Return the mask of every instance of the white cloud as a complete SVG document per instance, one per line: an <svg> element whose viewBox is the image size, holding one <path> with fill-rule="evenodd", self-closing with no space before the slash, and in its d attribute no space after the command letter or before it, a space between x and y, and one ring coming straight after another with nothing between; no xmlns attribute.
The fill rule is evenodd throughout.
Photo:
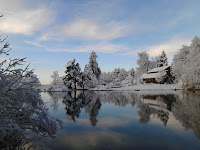
<svg viewBox="0 0 200 150"><path fill-rule="evenodd" d="M59 49L55 48L55 49L46 48L47 51L56 52L90 52L94 50L96 52L109 53L113 53L119 51L128 50L128 48L124 46L120 45L105 43L102 43L94 45L89 45L76 48L72 49L74 48L63 48Z"/></svg>
<svg viewBox="0 0 200 150"><path fill-rule="evenodd" d="M77 20L68 24L63 25L56 28L57 32L50 32L43 35L39 38L39 40L43 40L56 39L56 37L60 37L60 36L64 37L77 38L83 39L102 40L108 40L113 39L124 36L126 32L125 29L125 25L123 25L119 23L114 22L110 22L106 24L101 25L94 22L90 21L86 19L81 19Z"/></svg>
<svg viewBox="0 0 200 150"><path fill-rule="evenodd" d="M120 51L126 51L130 49L125 46L117 44L113 44L106 42L100 42L96 44L91 44L79 46L75 48L49 48L48 46L44 45L39 42L24 40L25 43L31 45L38 47L43 48L47 51L52 52L67 52L71 53L84 52L90 52L92 51L106 53L112 53Z"/></svg>
<svg viewBox="0 0 200 150"><path fill-rule="evenodd" d="M34 33L35 31L39 30L48 25L53 21L52 16L53 13L51 11L44 7L34 8L29 8L24 6L24 3L26 2L20 1L2 1L0 8L1 12L0 13L4 15L5 16L1 18L0 23L0 31L4 33L19 34L30 35Z"/></svg>
<svg viewBox="0 0 200 150"><path fill-rule="evenodd" d="M124 27L118 24L112 23L106 24L108 25L103 25L101 26L95 23L91 22L87 20L85 20L81 19L83 20L78 20L68 25L63 27L63 31L66 36L74 37L78 37L90 39L100 39L98 40L112 39L117 38L123 36L123 31Z"/></svg>
<svg viewBox="0 0 200 150"><path fill-rule="evenodd" d="M179 38L177 37L175 37L170 40L159 44L147 46L141 49L136 50L127 52L127 53L122 54L125 55L137 55L137 52L144 51L146 51L150 56L151 57L159 56L163 50L166 52L168 59L172 59L175 53L176 54L178 51L182 46L183 45L189 45L191 42L191 40Z"/></svg>
<svg viewBox="0 0 200 150"><path fill-rule="evenodd" d="M154 57L160 55L163 49L165 51L169 59L172 59L174 55L182 46L183 45L189 45L191 42L191 40L189 40L178 38L174 38L166 42L160 44L149 46L146 48L147 52L148 53L149 53L151 57Z"/></svg>
<svg viewBox="0 0 200 150"><path fill-rule="evenodd" d="M40 44L40 43L32 41L24 40L24 42L30 45L32 45L38 47L45 47L45 46Z"/></svg>

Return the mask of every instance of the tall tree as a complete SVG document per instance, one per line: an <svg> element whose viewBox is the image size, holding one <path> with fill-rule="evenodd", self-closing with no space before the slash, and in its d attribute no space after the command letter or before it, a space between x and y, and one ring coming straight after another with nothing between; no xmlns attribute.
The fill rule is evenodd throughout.
<svg viewBox="0 0 200 150"><path fill-rule="evenodd" d="M66 86L68 86L68 88L72 88L76 89L76 85L81 82L81 69L79 65L79 63L75 63L76 60L74 59L70 61L69 60L66 66L66 72L65 70L66 75L64 76L63 81Z"/></svg>
<svg viewBox="0 0 200 150"><path fill-rule="evenodd" d="M120 81L124 80L128 75L128 73L124 68L120 68L119 71L118 77Z"/></svg>
<svg viewBox="0 0 200 150"><path fill-rule="evenodd" d="M173 72L176 76L177 78L182 80L183 84L184 87L187 88L191 87L195 87L195 84L200 84L200 58L200 38L196 36L197 37L194 37L190 46L183 46L175 56L174 55L173 62Z"/></svg>
<svg viewBox="0 0 200 150"><path fill-rule="evenodd" d="M188 60L187 59L190 49L191 48L187 46L183 46L179 51L177 54L175 54L172 60L172 74L175 78L175 82L178 82L180 79L183 80L184 74L185 70L184 72L184 67L186 64Z"/></svg>
<svg viewBox="0 0 200 150"><path fill-rule="evenodd" d="M97 59L96 61L97 57L96 52L92 51L90 55L89 61L89 65L88 63L89 67L91 67L92 71L95 75L98 80L101 74L101 70L98 66Z"/></svg>
<svg viewBox="0 0 200 150"><path fill-rule="evenodd" d="M69 88L72 88L77 89L77 85L78 85L84 89L85 87L85 85L90 85L91 83L91 79L87 72L82 72L80 67L79 64L80 63L75 63L76 59L69 61L68 62L66 66L66 70L65 72L66 74L63 79L64 84Z"/></svg>
<svg viewBox="0 0 200 150"><path fill-rule="evenodd" d="M55 85L61 85L62 83L61 77L60 77L58 72L56 69L54 72L53 70L53 74L50 76L52 79L52 84Z"/></svg>
<svg viewBox="0 0 200 150"><path fill-rule="evenodd" d="M164 50L163 50L160 56L158 56L156 60L157 60L157 67L169 66L168 65L168 63L166 54Z"/></svg>
<svg viewBox="0 0 200 150"><path fill-rule="evenodd" d="M136 71L137 75L137 80L139 80L139 78L140 78L142 74L146 73L148 71L149 61L149 54L145 51L143 52L138 52L138 54L139 60L138 58L137 63L139 67L137 67L137 73Z"/></svg>

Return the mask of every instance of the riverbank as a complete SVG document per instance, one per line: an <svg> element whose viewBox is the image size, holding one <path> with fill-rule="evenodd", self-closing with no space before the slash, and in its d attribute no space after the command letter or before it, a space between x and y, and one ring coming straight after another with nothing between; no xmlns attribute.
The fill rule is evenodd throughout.
<svg viewBox="0 0 200 150"><path fill-rule="evenodd" d="M163 90L183 90L182 86L179 84L136 84L138 85L128 86L116 87L100 86L89 90L98 91L116 91L120 90L133 91L148 91Z"/></svg>
<svg viewBox="0 0 200 150"><path fill-rule="evenodd" d="M68 91L68 87L64 85L42 85L38 87L37 86L37 90L41 91L42 92L64 92Z"/></svg>

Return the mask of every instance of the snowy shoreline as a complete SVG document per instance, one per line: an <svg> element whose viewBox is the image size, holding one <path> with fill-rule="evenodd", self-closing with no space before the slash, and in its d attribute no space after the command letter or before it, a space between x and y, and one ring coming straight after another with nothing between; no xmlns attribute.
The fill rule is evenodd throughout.
<svg viewBox="0 0 200 150"><path fill-rule="evenodd" d="M130 86L125 86L117 88L114 88L106 86L102 86L91 89L88 90L97 91L153 91L158 90L156 91L165 90L182 90L184 89L180 86L182 85L176 84L140 84L136 85Z"/></svg>
<svg viewBox="0 0 200 150"><path fill-rule="evenodd" d="M186 89L182 88L181 84L155 84L151 83L153 84L139 84L131 86L126 86L116 87L106 86L102 85L95 88L86 89L84 90L95 91L165 91L174 90L172 91L181 90L190 90L190 89ZM71 90L66 87L67 86L62 85L58 86L50 85L43 85L37 88L37 89L42 92L66 92ZM200 89L191 89L192 90L200 90ZM79 90L83 90L81 89L76 89Z"/></svg>
<svg viewBox="0 0 200 150"><path fill-rule="evenodd" d="M42 85L38 87L37 86L37 90L41 91L42 92L67 92L68 90L67 86L63 85Z"/></svg>

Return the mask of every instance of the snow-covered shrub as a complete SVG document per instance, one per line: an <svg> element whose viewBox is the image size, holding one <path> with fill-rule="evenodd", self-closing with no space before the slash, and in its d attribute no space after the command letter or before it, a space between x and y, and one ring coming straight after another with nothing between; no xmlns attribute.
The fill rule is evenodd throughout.
<svg viewBox="0 0 200 150"><path fill-rule="evenodd" d="M1 149L13 149L21 147L28 142L30 142L30 138L27 138L32 134L36 134L42 137L55 137L56 132L57 128L57 122L61 125L61 121L57 120L57 119L50 116L46 107L39 94L36 89L37 84L38 86L38 81L37 77L33 74L33 70L29 71L28 66L24 69L18 68L25 62L25 58L22 59L9 59L9 63L5 60L0 63L0 143ZM5 39L1 40L0 38L0 57L3 58L2 56L3 54L8 55L9 47L9 43L4 43Z"/></svg>

